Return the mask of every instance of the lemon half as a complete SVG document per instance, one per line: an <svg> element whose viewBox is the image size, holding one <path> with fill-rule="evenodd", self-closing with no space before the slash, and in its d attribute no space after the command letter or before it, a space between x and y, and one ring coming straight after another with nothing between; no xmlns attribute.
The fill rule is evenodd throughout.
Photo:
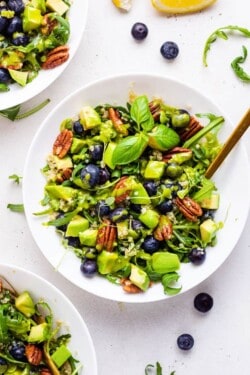
<svg viewBox="0 0 250 375"><path fill-rule="evenodd" d="M131 9L132 5L132 0L112 0L112 1L116 7L120 9L125 11L129 11Z"/></svg>
<svg viewBox="0 0 250 375"><path fill-rule="evenodd" d="M153 6L159 11L171 14L175 14L179 13L181 14L195 12L203 9L213 4L216 0L151 0Z"/></svg>

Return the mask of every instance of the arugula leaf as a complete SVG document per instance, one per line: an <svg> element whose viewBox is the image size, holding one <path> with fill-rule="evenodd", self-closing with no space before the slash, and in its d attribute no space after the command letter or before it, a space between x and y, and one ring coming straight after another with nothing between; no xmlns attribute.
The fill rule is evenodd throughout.
<svg viewBox="0 0 250 375"><path fill-rule="evenodd" d="M46 99L45 101L34 107L28 111L23 113L19 113L21 109L21 105L17 105L0 111L0 115L12 121L19 120L20 120L29 116L35 113L40 110L50 102L50 99Z"/></svg>
<svg viewBox="0 0 250 375"><path fill-rule="evenodd" d="M138 159L141 155L145 149L148 143L148 139L149 139L147 135L143 133L139 133L135 135L123 138L117 145L114 150L112 158L112 163L115 165L122 165L127 164Z"/></svg>
<svg viewBox="0 0 250 375"><path fill-rule="evenodd" d="M219 38L226 40L228 39L228 36L226 32L235 31L242 33L245 37L250 38L250 30L247 29L242 27L231 25L227 25L229 26L222 27L214 31L208 38L205 43L204 49L203 52L203 65L207 67L208 66L207 61L207 55L211 47L212 42L213 43Z"/></svg>
<svg viewBox="0 0 250 375"><path fill-rule="evenodd" d="M7 321L6 315L4 309L4 305L0 305L0 342L2 343L6 343L4 342L8 341L8 336L7 323L6 319Z"/></svg>
<svg viewBox="0 0 250 375"><path fill-rule="evenodd" d="M204 178L203 177L202 182L201 180L202 185L201 189L192 196L192 197L195 201L200 202L204 199L211 196L212 191L216 190L215 189L215 186L213 182L211 180Z"/></svg>
<svg viewBox="0 0 250 375"><path fill-rule="evenodd" d="M180 276L177 272L170 272L164 275L163 276L161 281L164 288L164 293L169 295L173 295L177 294L181 291L182 287L174 287L171 285L175 282L177 282Z"/></svg>
<svg viewBox="0 0 250 375"><path fill-rule="evenodd" d="M151 369L155 369L155 366L151 364L148 364L145 368L145 375L149 375L151 373ZM156 375L162 375L162 368L159 362L156 362Z"/></svg>
<svg viewBox="0 0 250 375"><path fill-rule="evenodd" d="M6 92L10 90L8 86L9 85L3 84L5 83L0 83L0 92Z"/></svg>
<svg viewBox="0 0 250 375"><path fill-rule="evenodd" d="M134 101L131 106L130 112L131 116L131 117L137 124L140 130L140 126L147 132L153 129L154 125L154 120L149 108L149 104L148 100L146 96L138 96Z"/></svg>
<svg viewBox="0 0 250 375"><path fill-rule="evenodd" d="M231 66L235 73L238 78L244 82L250 82L250 75L245 72L242 67L239 66L239 64L243 64L244 63L246 59L248 54L247 50L245 46L242 46L243 52L243 56L239 56L234 59L231 63Z"/></svg>
<svg viewBox="0 0 250 375"><path fill-rule="evenodd" d="M12 179L16 184L20 184L22 177L15 174L12 175L11 176L10 174L9 179Z"/></svg>
<svg viewBox="0 0 250 375"><path fill-rule="evenodd" d="M24 212L24 205L22 204L14 204L10 203L7 205L7 209L8 207L11 211L15 212L22 213Z"/></svg>

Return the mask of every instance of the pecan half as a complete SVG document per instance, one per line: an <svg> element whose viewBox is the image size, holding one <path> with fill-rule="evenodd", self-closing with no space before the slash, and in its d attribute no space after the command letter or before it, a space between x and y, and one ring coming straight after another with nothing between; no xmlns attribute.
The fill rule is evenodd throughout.
<svg viewBox="0 0 250 375"><path fill-rule="evenodd" d="M166 162L170 160L174 155L179 154L185 154L186 158L191 158L192 154L192 150L190 150L190 149L177 146L168 151L169 152L164 153L162 160Z"/></svg>
<svg viewBox="0 0 250 375"><path fill-rule="evenodd" d="M38 366L40 363L42 359L42 350L37 346L33 344L27 344L25 347L25 354L27 359L29 363L35 366Z"/></svg>
<svg viewBox="0 0 250 375"><path fill-rule="evenodd" d="M153 117L155 122L159 121L161 112L161 105L159 101L158 100L154 100L149 103L149 108L151 113Z"/></svg>
<svg viewBox="0 0 250 375"><path fill-rule="evenodd" d="M50 369L46 367L44 367L40 369L40 375L52 375L52 373Z"/></svg>
<svg viewBox="0 0 250 375"><path fill-rule="evenodd" d="M56 182L61 183L67 180L69 180L72 174L72 168L67 168L65 169L60 171L56 177Z"/></svg>
<svg viewBox="0 0 250 375"><path fill-rule="evenodd" d="M154 231L154 238L160 241L167 240L169 240L171 237L173 232L173 228L172 223L168 217L163 215L161 215L159 220L159 224L158 225Z"/></svg>
<svg viewBox="0 0 250 375"><path fill-rule="evenodd" d="M115 197L115 201L116 203L120 203L126 199L129 195L131 191L131 187L129 185L129 181L127 176L123 176L116 184L114 187L113 192L113 196Z"/></svg>
<svg viewBox="0 0 250 375"><path fill-rule="evenodd" d="M49 13L48 13L44 15L41 24L41 33L44 35L49 35L57 25L58 23L56 19L52 19L52 18Z"/></svg>
<svg viewBox="0 0 250 375"><path fill-rule="evenodd" d="M109 108L108 111L109 119L111 120L114 127L117 132L126 136L127 134L128 136L128 131L126 127L121 119L118 111L113 108Z"/></svg>
<svg viewBox="0 0 250 375"><path fill-rule="evenodd" d="M56 67L62 64L68 60L69 56L69 47L65 45L54 48L46 55L46 59L42 66L43 69L51 69Z"/></svg>
<svg viewBox="0 0 250 375"><path fill-rule="evenodd" d="M116 239L117 235L117 231L116 226L114 226L110 220L106 219L102 222L104 223L99 227L97 235L96 250L100 251L104 250L112 252Z"/></svg>
<svg viewBox="0 0 250 375"><path fill-rule="evenodd" d="M124 278L120 280L121 286L122 284L123 289L125 292L133 294L142 292L142 290L131 282L128 278Z"/></svg>
<svg viewBox="0 0 250 375"><path fill-rule="evenodd" d="M60 132L55 141L53 145L53 154L59 157L59 158L63 158L68 152L70 149L72 143L73 137L73 133L71 130L65 129L61 132Z"/></svg>
<svg viewBox="0 0 250 375"><path fill-rule="evenodd" d="M194 222L198 220L198 217L202 215L203 213L202 209L198 203L193 200L189 197L185 197L182 199L178 197L175 199L175 203L181 213L185 216L187 220L192 221Z"/></svg>
<svg viewBox="0 0 250 375"><path fill-rule="evenodd" d="M189 125L184 129L179 132L178 133L182 142L183 142L190 138L203 128L203 125L193 116L191 116L190 119Z"/></svg>

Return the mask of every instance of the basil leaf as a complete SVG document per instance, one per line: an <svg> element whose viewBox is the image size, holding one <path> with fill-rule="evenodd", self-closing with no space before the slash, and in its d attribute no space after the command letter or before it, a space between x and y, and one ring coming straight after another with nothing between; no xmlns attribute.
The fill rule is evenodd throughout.
<svg viewBox="0 0 250 375"><path fill-rule="evenodd" d="M180 141L180 138L178 134L172 129L164 125L159 125L155 127L151 133L149 133L149 146L153 148L161 151L165 151L170 149L178 145Z"/></svg>
<svg viewBox="0 0 250 375"><path fill-rule="evenodd" d="M173 287L172 285L173 283L178 281L179 277L180 277L178 273L174 272L169 272L162 277L162 284L164 288L164 293L169 295L173 295L177 294L181 291L182 287Z"/></svg>
<svg viewBox="0 0 250 375"><path fill-rule="evenodd" d="M24 211L24 205L22 204L12 204L10 203L7 205L7 209L8 207L11 211L16 212L23 213Z"/></svg>
<svg viewBox="0 0 250 375"><path fill-rule="evenodd" d="M114 150L112 157L112 163L115 165L122 165L127 164L138 159L141 155L145 149L148 143L148 136L142 133L139 133L134 136L129 136L122 139L117 145Z"/></svg>
<svg viewBox="0 0 250 375"><path fill-rule="evenodd" d="M226 32L235 31L237 31L243 34L245 37L250 38L250 30L247 29L242 27L230 25L223 27L216 30L209 36L205 43L204 49L203 52L203 64L204 66L208 66L207 61L207 55L211 47L212 42L213 43L219 38L226 40L228 39L228 34L227 36Z"/></svg>
<svg viewBox="0 0 250 375"><path fill-rule="evenodd" d="M245 46L242 46L243 52L243 56L236 57L231 63L231 66L235 73L237 77L243 81L244 82L250 82L250 75L249 75L244 71L242 67L241 67L238 65L244 63L246 59L248 54L247 50Z"/></svg>
<svg viewBox="0 0 250 375"><path fill-rule="evenodd" d="M136 98L132 104L130 111L130 113L132 120L136 122L139 128L142 127L146 132L152 130L154 126L154 120L149 108L149 104L148 100L146 96L140 96Z"/></svg>
<svg viewBox="0 0 250 375"><path fill-rule="evenodd" d="M20 110L20 105L16 105L16 106L11 107L7 109L2 110L0 111L0 115L2 115L2 116L7 118L12 121L14 121L16 118Z"/></svg>

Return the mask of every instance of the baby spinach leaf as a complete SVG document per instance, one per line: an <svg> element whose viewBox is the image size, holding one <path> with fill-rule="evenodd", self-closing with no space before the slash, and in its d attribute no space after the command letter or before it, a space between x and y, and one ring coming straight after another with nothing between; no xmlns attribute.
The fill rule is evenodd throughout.
<svg viewBox="0 0 250 375"><path fill-rule="evenodd" d="M180 138L178 134L172 129L164 125L159 125L154 128L152 132L149 133L149 146L153 148L161 151L165 151L174 147L178 145L180 140Z"/></svg>
<svg viewBox="0 0 250 375"><path fill-rule="evenodd" d="M228 39L228 35L227 32L232 32L237 31L244 35L245 37L250 38L250 30L247 29L242 27L231 25L227 25L229 26L222 27L214 31L208 38L205 43L205 45L203 51L203 64L204 66L208 66L207 61L207 55L211 47L212 42L213 43L219 38L226 40Z"/></svg>
<svg viewBox="0 0 250 375"><path fill-rule="evenodd" d="M132 104L130 111L131 117L137 124L139 128L143 127L141 128L147 132L151 130L154 126L154 120L149 108L149 105L148 100L146 96L140 96L136 98Z"/></svg>
<svg viewBox="0 0 250 375"><path fill-rule="evenodd" d="M250 75L246 73L243 69L239 64L243 64L245 61L248 55L247 50L245 46L242 46L243 52L243 56L239 56L234 59L231 63L231 66L235 73L238 78L244 82L250 82Z"/></svg>
<svg viewBox="0 0 250 375"><path fill-rule="evenodd" d="M143 133L139 133L134 136L129 136L122 139L117 145L114 150L112 158L112 163L115 165L122 165L127 164L138 159L141 155L145 149L148 143L148 136Z"/></svg>

